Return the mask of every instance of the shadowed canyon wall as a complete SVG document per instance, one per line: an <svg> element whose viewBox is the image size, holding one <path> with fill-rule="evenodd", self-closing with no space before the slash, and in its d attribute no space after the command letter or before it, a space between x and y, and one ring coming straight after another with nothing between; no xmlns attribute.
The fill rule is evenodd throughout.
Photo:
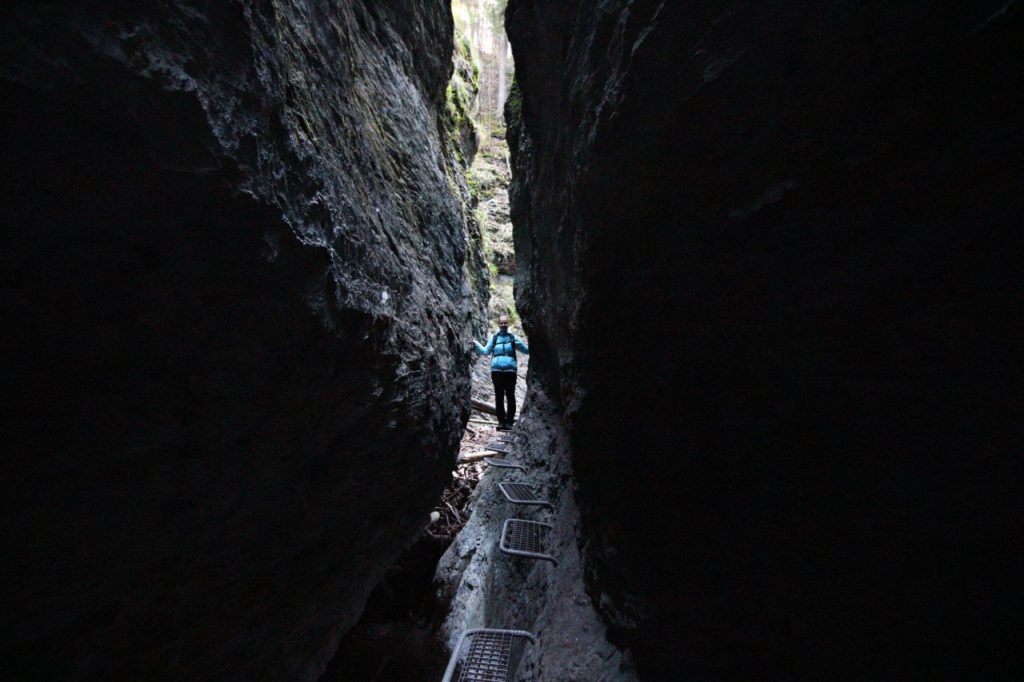
<svg viewBox="0 0 1024 682"><path fill-rule="evenodd" d="M642 679L934 679L968 677L986 669L1001 679L1021 675L1018 576L1021 552L1020 449L1019 336L1013 334L1022 207L1022 16L1019 2L923 3L691 2L510 0L507 21L519 83L507 106L514 165L512 207L519 264L517 302L531 341L531 379L556 403L566 423L577 481L588 589L617 642L632 649Z"/></svg>
<svg viewBox="0 0 1024 682"><path fill-rule="evenodd" d="M5 404L2 534L5 558L0 676L6 680L315 680L385 568L420 529L449 475L468 408L468 327L482 315L487 273L466 232L465 189L452 140L461 139L444 93L452 70L452 19L445 3L396 1L271 3L173 0L161 2L4 3L0 33L0 164L3 174L0 304Z"/></svg>

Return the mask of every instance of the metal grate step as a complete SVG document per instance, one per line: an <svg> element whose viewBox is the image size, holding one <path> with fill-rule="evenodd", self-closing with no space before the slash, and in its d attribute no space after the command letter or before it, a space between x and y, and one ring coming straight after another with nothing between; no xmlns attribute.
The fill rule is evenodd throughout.
<svg viewBox="0 0 1024 682"><path fill-rule="evenodd" d="M487 444L484 449L505 454L510 454L511 450L508 446L509 444L494 442Z"/></svg>
<svg viewBox="0 0 1024 682"><path fill-rule="evenodd" d="M509 554L550 561L554 564L558 564L553 556L544 552L544 537L546 533L545 529L552 529L551 524L518 519L507 519L504 523L499 545L501 550Z"/></svg>
<svg viewBox="0 0 1024 682"><path fill-rule="evenodd" d="M545 506L553 508L550 502L537 497L532 486L522 483L507 483L503 482L499 484L499 488L508 501L516 504Z"/></svg>
<svg viewBox="0 0 1024 682"><path fill-rule="evenodd" d="M484 629L471 629L462 633L449 661L442 682L451 682L457 669L459 670L458 682L507 682L512 655L513 642L519 638L527 639L536 646L536 637L527 631L519 630ZM459 659L466 640L469 640L469 648L464 658Z"/></svg>
<svg viewBox="0 0 1024 682"><path fill-rule="evenodd" d="M483 461L489 465L500 468L512 468L519 469L523 471L527 470L525 466L511 462L506 459L501 459L493 457L485 458Z"/></svg>

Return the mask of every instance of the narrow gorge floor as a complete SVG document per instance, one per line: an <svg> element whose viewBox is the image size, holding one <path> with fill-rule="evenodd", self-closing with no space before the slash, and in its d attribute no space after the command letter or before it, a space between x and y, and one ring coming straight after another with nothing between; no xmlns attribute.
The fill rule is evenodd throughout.
<svg viewBox="0 0 1024 682"><path fill-rule="evenodd" d="M440 629L448 611L449 604L439 599L434 579L438 561L472 514L472 494L487 468L482 459L485 446L495 439L497 422L491 415L474 411L461 441L459 461L448 486L415 543L405 551L370 597L361 619L340 643L322 682L435 682L441 678L449 656ZM472 397L488 403L494 402L487 359L480 359L473 366ZM519 380L517 384L517 403L522 407L525 399L528 358L522 356L519 360Z"/></svg>

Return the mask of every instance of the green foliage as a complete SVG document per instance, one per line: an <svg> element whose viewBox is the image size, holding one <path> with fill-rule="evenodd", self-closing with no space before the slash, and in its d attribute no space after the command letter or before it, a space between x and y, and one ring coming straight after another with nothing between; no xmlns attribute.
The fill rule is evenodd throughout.
<svg viewBox="0 0 1024 682"><path fill-rule="evenodd" d="M483 228L487 223L487 216L484 210L478 206L474 211L474 215L479 225ZM488 230L482 229L483 242L485 250L485 254L489 249L489 239Z"/></svg>
<svg viewBox="0 0 1024 682"><path fill-rule="evenodd" d="M470 3L465 0L452 0L451 5L452 13L456 28L463 33L469 33L481 12L493 29L498 30L504 30L504 15L508 0L474 0Z"/></svg>
<svg viewBox="0 0 1024 682"><path fill-rule="evenodd" d="M491 282L491 293L488 318L492 326L496 326L498 317L503 314L508 315L512 324L516 325L520 323L520 317L515 305L513 287L512 282L498 281L492 275Z"/></svg>
<svg viewBox="0 0 1024 682"><path fill-rule="evenodd" d="M451 118L457 125L462 123L468 113L470 106L470 99L464 83L460 77L456 74L452 78L447 87L446 94L446 102L448 113Z"/></svg>
<svg viewBox="0 0 1024 682"><path fill-rule="evenodd" d="M445 127L447 136L446 145L452 151L451 157L463 162L462 154L467 126L479 133L480 144L473 167L464 173L470 199L464 204L469 232L475 248L479 247L486 263L487 272L467 273L473 285L489 289L490 301L488 317L494 324L500 314L507 314L516 324L520 320L514 301L512 277L503 274L499 267L505 267L514 260L511 228L504 215L489 215L482 206L494 207L491 201L497 193L506 191L507 177L507 148L504 141L505 126L501 112L487 111L471 116L479 92L482 70L476 49L486 50L486 46L474 45L473 41L502 31L506 0L488 0L478 1L452 0L452 11L455 18L456 32L453 49L453 75L446 91ZM519 107L519 94L517 89L511 95L516 99L512 106Z"/></svg>
<svg viewBox="0 0 1024 682"><path fill-rule="evenodd" d="M462 70L462 78L468 78L472 86L474 92L478 91L479 85L480 70L481 70L479 59L474 53L468 37L463 33L456 33L456 53L457 65L456 74L460 71L458 61L465 63Z"/></svg>
<svg viewBox="0 0 1024 682"><path fill-rule="evenodd" d="M471 57L469 43L465 36L457 32L455 38L453 49L454 71L446 89L445 126L447 137L446 144L450 153L462 167L466 165L463 148L463 141L468 136L475 135L476 126L470 114L478 89L479 70Z"/></svg>
<svg viewBox="0 0 1024 682"><path fill-rule="evenodd" d="M466 180L470 194L474 201L479 201L480 191L479 182L471 166L471 168L466 172Z"/></svg>
<svg viewBox="0 0 1024 682"><path fill-rule="evenodd" d="M466 34L470 32L473 22L473 11L465 0L452 0L451 7L456 32Z"/></svg>
<svg viewBox="0 0 1024 682"><path fill-rule="evenodd" d="M472 50L469 39L465 34L465 33L457 31L456 34L456 50L459 55L468 61L473 62Z"/></svg>
<svg viewBox="0 0 1024 682"><path fill-rule="evenodd" d="M507 5L507 0L486 0L486 4L484 10L492 26L496 29L504 31L504 16Z"/></svg>
<svg viewBox="0 0 1024 682"><path fill-rule="evenodd" d="M474 55L469 39L464 33L457 31L455 35L455 41L453 54L454 72L453 77L458 76L472 93L473 98L479 90L480 62Z"/></svg>

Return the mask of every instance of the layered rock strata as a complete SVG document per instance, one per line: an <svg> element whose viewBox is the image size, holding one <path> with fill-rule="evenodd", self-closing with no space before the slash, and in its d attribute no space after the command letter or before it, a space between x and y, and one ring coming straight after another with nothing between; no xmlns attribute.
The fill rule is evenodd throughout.
<svg viewBox="0 0 1024 682"><path fill-rule="evenodd" d="M578 486L588 590L618 642L633 649L642 679L882 679L1020 675L1022 663L1012 639L1022 626L1014 588L1021 552L1019 362L1014 359L1015 236L1024 205L1021 4L999 0L943 6L864 3L673 3L621 0L574 3L510 0L506 23L516 59L518 90L509 101L513 169L512 208L519 272L517 301L531 342L531 373L562 414Z"/></svg>
<svg viewBox="0 0 1024 682"><path fill-rule="evenodd" d="M10 680L315 680L385 568L419 530L449 474L468 409L468 329L482 314L487 276L479 253L469 259L463 185L446 100L453 42L451 13L441 3L401 2L172 2L5 3L2 14L0 85L3 184L0 298L6 415L3 433L5 581L0 677Z"/></svg>

